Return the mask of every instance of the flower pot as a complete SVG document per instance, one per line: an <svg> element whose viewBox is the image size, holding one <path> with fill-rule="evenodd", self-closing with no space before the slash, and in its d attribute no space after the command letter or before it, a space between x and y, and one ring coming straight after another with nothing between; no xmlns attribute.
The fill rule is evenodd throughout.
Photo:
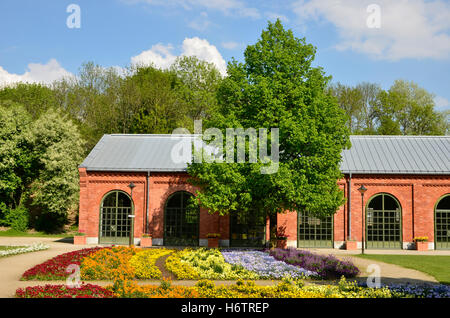
<svg viewBox="0 0 450 318"><path fill-rule="evenodd" d="M416 250L421 251L427 251L428 249L428 242L417 242L415 243L416 247Z"/></svg>
<svg viewBox="0 0 450 318"><path fill-rule="evenodd" d="M142 237L140 241L140 246L143 247L151 247L152 245L152 237Z"/></svg>
<svg viewBox="0 0 450 318"><path fill-rule="evenodd" d="M74 245L86 245L86 236L74 236Z"/></svg>
<svg viewBox="0 0 450 318"><path fill-rule="evenodd" d="M286 249L287 247L287 240L285 239L277 239L276 247L279 248Z"/></svg>
<svg viewBox="0 0 450 318"><path fill-rule="evenodd" d="M345 249L348 250L356 250L357 248L357 242L355 241L346 241L345 244Z"/></svg>
<svg viewBox="0 0 450 318"><path fill-rule="evenodd" d="M211 248L218 248L219 246L219 238L208 238L208 247Z"/></svg>

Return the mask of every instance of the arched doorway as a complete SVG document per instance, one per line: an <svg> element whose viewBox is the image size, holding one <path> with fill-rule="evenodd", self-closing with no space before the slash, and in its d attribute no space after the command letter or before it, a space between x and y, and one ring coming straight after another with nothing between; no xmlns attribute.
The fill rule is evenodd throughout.
<svg viewBox="0 0 450 318"><path fill-rule="evenodd" d="M113 191L106 194L103 199L100 207L99 236L99 244L128 244L131 230L131 222L128 216L131 214L132 202L128 194L122 191Z"/></svg>
<svg viewBox="0 0 450 318"><path fill-rule="evenodd" d="M190 193L185 191L179 191L172 194L167 200L165 205L164 222L164 245L173 246L199 246L199 208L194 208L189 206L189 199L194 196Z"/></svg>
<svg viewBox="0 0 450 318"><path fill-rule="evenodd" d="M366 212L366 244L367 248L402 248L401 223L402 218L400 205L396 198L389 194L383 193L374 196L368 201Z"/></svg>
<svg viewBox="0 0 450 318"><path fill-rule="evenodd" d="M435 243L436 249L450 249L450 194L447 194L441 198L438 202L435 208Z"/></svg>
<svg viewBox="0 0 450 318"><path fill-rule="evenodd" d="M301 248L306 247L333 248L333 216L329 216L321 218L315 217L305 212L299 211L298 216L297 247Z"/></svg>

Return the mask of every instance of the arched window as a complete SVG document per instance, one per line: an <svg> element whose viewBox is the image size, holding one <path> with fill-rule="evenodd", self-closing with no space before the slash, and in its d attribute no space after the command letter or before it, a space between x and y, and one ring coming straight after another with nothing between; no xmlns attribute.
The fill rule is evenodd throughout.
<svg viewBox="0 0 450 318"><path fill-rule="evenodd" d="M396 199L391 195L383 193L373 196L368 203L366 213L366 237L365 235L367 248L402 248L401 227L401 220L402 218L400 205Z"/></svg>
<svg viewBox="0 0 450 318"><path fill-rule="evenodd" d="M199 243L199 209L190 206L190 198L194 196L190 193L185 191L180 191L172 194L166 201L164 217L164 245L173 246L197 246Z"/></svg>
<svg viewBox="0 0 450 318"><path fill-rule="evenodd" d="M132 206L132 202L128 194L122 191L113 191L106 194L102 201L100 209L100 228L99 243L104 244L106 243L111 244L128 244L131 228L131 222L128 216L131 212Z"/></svg>
<svg viewBox="0 0 450 318"><path fill-rule="evenodd" d="M447 194L439 200L436 206L435 211L435 239L436 249L450 249L450 194Z"/></svg>

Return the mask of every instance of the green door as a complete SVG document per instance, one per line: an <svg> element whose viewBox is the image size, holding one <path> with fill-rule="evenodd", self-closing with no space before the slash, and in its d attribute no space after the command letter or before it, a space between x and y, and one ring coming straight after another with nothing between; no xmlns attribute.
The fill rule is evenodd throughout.
<svg viewBox="0 0 450 318"><path fill-rule="evenodd" d="M382 249L402 249L401 228L401 222L402 216L400 206L396 199L390 195L386 194L380 194L371 198L366 210L366 236L365 236L367 248Z"/></svg>
<svg viewBox="0 0 450 318"><path fill-rule="evenodd" d="M298 224L297 247L302 248L333 248L333 216L329 216L325 218L319 218L311 216L306 213L298 211Z"/></svg>
<svg viewBox="0 0 450 318"><path fill-rule="evenodd" d="M131 227L131 218L127 216L131 214L132 204L130 197L125 192L119 191L114 191L107 194L102 201L100 209L100 229L99 244L129 244L129 240Z"/></svg>
<svg viewBox="0 0 450 318"><path fill-rule="evenodd" d="M437 205L435 211L435 243L436 249L450 249L450 193L441 199Z"/></svg>

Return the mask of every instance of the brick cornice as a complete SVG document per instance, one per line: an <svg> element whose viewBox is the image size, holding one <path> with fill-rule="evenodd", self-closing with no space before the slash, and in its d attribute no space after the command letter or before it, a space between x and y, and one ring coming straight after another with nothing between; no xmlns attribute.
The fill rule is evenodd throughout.
<svg viewBox="0 0 450 318"><path fill-rule="evenodd" d="M127 184L131 182L130 180L110 180L96 179L92 179L94 180L89 180L89 183L106 183L110 184L115 183L122 183ZM143 184L146 182L144 181L134 181L133 179L133 183L138 184Z"/></svg>
<svg viewBox="0 0 450 318"><path fill-rule="evenodd" d="M354 186L359 186L363 185L368 186L366 185L373 186L411 186L414 184L410 183L397 183L385 182L381 183L367 182L357 182L359 183L354 183Z"/></svg>

